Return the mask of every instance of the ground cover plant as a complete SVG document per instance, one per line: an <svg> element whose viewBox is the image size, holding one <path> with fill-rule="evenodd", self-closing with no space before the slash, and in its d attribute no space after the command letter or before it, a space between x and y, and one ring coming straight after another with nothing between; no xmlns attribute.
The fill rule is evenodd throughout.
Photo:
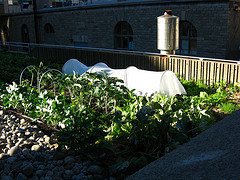
<svg viewBox="0 0 240 180"><path fill-rule="evenodd" d="M62 64L54 63L50 60L46 59L40 59L23 55L6 53L7 52L0 51L0 81L11 83L12 81L19 82L19 77L21 72L26 66L30 65L34 65L38 67L41 61L45 66L61 70ZM31 74L26 73L25 76L25 78L29 78L29 74L31 77Z"/></svg>
<svg viewBox="0 0 240 180"><path fill-rule="evenodd" d="M226 111L230 113L240 108L233 94L239 92L238 86L228 85L222 82L213 86L207 86L200 81L196 82L192 80L188 81L180 79L187 91L188 95L178 95L171 97L156 94L150 97L135 96L133 91L129 91L126 87L122 85L122 80L110 77L104 72L102 74L90 73L80 76L76 74L65 76L57 73L49 72L43 79L41 83L41 89L35 86L31 86L31 76L29 76L30 80L24 79L21 85L15 82L7 83L2 83L0 93L2 105L6 108L14 109L36 120L40 120L49 125L54 127L59 130L58 134L58 139L59 147L67 147L77 151L85 158L101 162L105 169L105 177L114 176L121 179L141 168L172 150L208 128L219 120L215 113ZM35 67L36 72L44 72L47 68L41 65ZM30 72L34 71L30 68Z"/></svg>

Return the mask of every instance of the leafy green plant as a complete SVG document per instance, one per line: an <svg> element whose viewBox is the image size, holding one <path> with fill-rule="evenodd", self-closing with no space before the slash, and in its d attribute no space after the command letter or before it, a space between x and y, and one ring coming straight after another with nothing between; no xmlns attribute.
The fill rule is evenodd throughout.
<svg viewBox="0 0 240 180"><path fill-rule="evenodd" d="M240 108L235 104L231 103L227 102L228 103L222 103L219 107L221 110L222 111L226 113L229 113L230 114L238 110Z"/></svg>
<svg viewBox="0 0 240 180"><path fill-rule="evenodd" d="M81 76L77 74L63 76L49 72L43 79L41 86L40 91L35 86L31 86L32 83L23 83L19 85L15 83L8 84L2 83L0 93L2 104L7 108L13 108L35 119L43 121L52 126L54 126L61 131L58 133L60 146L66 146L70 148L81 152L82 156L95 160L101 160L109 169L109 174L124 178L125 174L133 173L133 172L174 149L213 125L216 120L211 116L212 109L219 106L219 105L225 106L233 112L233 91L238 92L238 87L221 83L219 85L207 86L201 81L196 82L183 80L183 84L187 91L188 95L178 95L171 97L156 94L150 97L138 96L134 95L134 91L130 91L123 85L123 81L109 76L104 71L100 74L94 73L86 73ZM43 72L47 69L41 65L29 72L39 72L37 77L41 77Z"/></svg>

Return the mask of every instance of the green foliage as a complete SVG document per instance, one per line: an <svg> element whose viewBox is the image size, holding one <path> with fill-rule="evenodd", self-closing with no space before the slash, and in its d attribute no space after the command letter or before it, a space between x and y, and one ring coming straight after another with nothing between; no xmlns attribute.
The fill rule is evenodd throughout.
<svg viewBox="0 0 240 180"><path fill-rule="evenodd" d="M38 67L39 63L42 62L46 65L56 69L60 69L61 70L62 65L60 64L53 63L49 60L45 59L38 59L34 57L25 56L1 52L0 55L0 81L11 83L12 81L19 82L19 76L22 70L26 67L30 65L34 65Z"/></svg>
<svg viewBox="0 0 240 180"><path fill-rule="evenodd" d="M0 93L3 105L7 108L14 108L35 119L41 120L59 129L59 144L80 151L80 155L93 159L101 159L109 169L108 174L124 178L124 174L129 174L144 166L172 150L208 128L216 121L213 117L211 112L213 107L219 106L225 111L232 112L235 110L229 100L233 98L232 91L238 92L237 86L222 84L211 86L207 86L201 81L198 82L182 80L183 84L187 91L188 95L177 95L172 97L168 97L158 94L149 97L135 96L134 91L130 91L123 85L123 81L116 78L110 77L104 72L100 74L94 73L86 73L80 77L78 74L61 76L49 72L44 78L41 84L42 87L40 91L29 83L24 83L18 86L16 83L8 84L2 83ZM41 65L29 71L39 73L36 77L40 77L46 68Z"/></svg>
<svg viewBox="0 0 240 180"><path fill-rule="evenodd" d="M229 113L230 114L238 110L239 108L240 107L235 104L228 102L226 103L222 103L219 107L221 110L222 111L226 113Z"/></svg>

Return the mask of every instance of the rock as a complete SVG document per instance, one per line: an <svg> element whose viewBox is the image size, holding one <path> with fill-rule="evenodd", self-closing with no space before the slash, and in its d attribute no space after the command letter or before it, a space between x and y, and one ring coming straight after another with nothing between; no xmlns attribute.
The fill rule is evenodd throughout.
<svg viewBox="0 0 240 180"><path fill-rule="evenodd" d="M11 169L11 165L9 164L4 164L4 168L3 172L6 174L10 173Z"/></svg>
<svg viewBox="0 0 240 180"><path fill-rule="evenodd" d="M54 180L64 180L60 177L54 177Z"/></svg>
<svg viewBox="0 0 240 180"><path fill-rule="evenodd" d="M50 144L50 137L48 136L44 136L45 143Z"/></svg>
<svg viewBox="0 0 240 180"><path fill-rule="evenodd" d="M2 110L0 110L0 115L1 117L4 113L4 111Z"/></svg>
<svg viewBox="0 0 240 180"><path fill-rule="evenodd" d="M40 179L36 176L31 176L33 177L28 178L28 180L38 180Z"/></svg>
<svg viewBox="0 0 240 180"><path fill-rule="evenodd" d="M32 151L40 151L41 150L41 146L37 145L33 145L31 148Z"/></svg>
<svg viewBox="0 0 240 180"><path fill-rule="evenodd" d="M47 171L46 176L48 176L52 177L54 175L52 171Z"/></svg>
<svg viewBox="0 0 240 180"><path fill-rule="evenodd" d="M10 176L6 176L2 177L2 180L12 180L14 179Z"/></svg>
<svg viewBox="0 0 240 180"><path fill-rule="evenodd" d="M13 164L11 166L12 170L16 171L16 172L20 173L20 170L23 164L23 161L19 160L17 161Z"/></svg>
<svg viewBox="0 0 240 180"><path fill-rule="evenodd" d="M12 147L9 151L8 149L8 154L11 156L15 156L17 154L21 152L21 148L17 146Z"/></svg>
<svg viewBox="0 0 240 180"><path fill-rule="evenodd" d="M34 161L32 165L36 168L41 164L43 163L39 161Z"/></svg>
<svg viewBox="0 0 240 180"><path fill-rule="evenodd" d="M27 177L21 173L19 173L16 179L17 180L27 180Z"/></svg>
<svg viewBox="0 0 240 180"><path fill-rule="evenodd" d="M65 174L68 175L74 175L73 171L71 170L65 170Z"/></svg>
<svg viewBox="0 0 240 180"><path fill-rule="evenodd" d="M89 180L94 180L94 179L93 175L88 175L87 178Z"/></svg>
<svg viewBox="0 0 240 180"><path fill-rule="evenodd" d="M96 174L94 176L93 174L93 179L96 180L104 180L104 177L102 175Z"/></svg>
<svg viewBox="0 0 240 180"><path fill-rule="evenodd" d="M0 149L1 149L5 148L6 144L7 143L0 143Z"/></svg>
<svg viewBox="0 0 240 180"><path fill-rule="evenodd" d="M9 164L13 164L16 160L17 162L17 158L15 157L9 157L7 160L8 165Z"/></svg>
<svg viewBox="0 0 240 180"><path fill-rule="evenodd" d="M75 174L80 174L82 169L82 166L78 165L75 165L72 169L72 170L74 173Z"/></svg>
<svg viewBox="0 0 240 180"><path fill-rule="evenodd" d="M29 137L31 134L31 132L27 131L25 132L25 136Z"/></svg>
<svg viewBox="0 0 240 180"><path fill-rule="evenodd" d="M34 168L32 165L32 164L29 163L29 164L25 166L22 170L22 172L25 176L29 177L33 174Z"/></svg>
<svg viewBox="0 0 240 180"><path fill-rule="evenodd" d="M53 178L49 176L47 176L43 179L46 180L53 180Z"/></svg>
<svg viewBox="0 0 240 180"><path fill-rule="evenodd" d="M53 156L54 161L55 160L59 160L63 159L66 155L62 152L58 151L56 151Z"/></svg>
<svg viewBox="0 0 240 180"><path fill-rule="evenodd" d="M50 144L56 144L57 142L57 137L55 135L51 135L50 140Z"/></svg>
<svg viewBox="0 0 240 180"><path fill-rule="evenodd" d="M68 150L68 156L74 156L75 155L75 151L74 150L70 150L69 152Z"/></svg>
<svg viewBox="0 0 240 180"><path fill-rule="evenodd" d="M17 144L16 142L16 146L20 146L24 141L24 138L19 138Z"/></svg>
<svg viewBox="0 0 240 180"><path fill-rule="evenodd" d="M57 163L58 167L59 166L63 165L63 160L58 160Z"/></svg>
<svg viewBox="0 0 240 180"><path fill-rule="evenodd" d="M94 174L101 174L103 170L100 166L95 165L91 165L93 166L90 166L87 170L89 173Z"/></svg>
<svg viewBox="0 0 240 180"><path fill-rule="evenodd" d="M53 175L57 177L62 177L64 173L64 171L58 171L57 173L56 171L56 174Z"/></svg>
<svg viewBox="0 0 240 180"><path fill-rule="evenodd" d="M26 120L25 122L25 119L21 119L20 122L20 124L25 124Z"/></svg>
<svg viewBox="0 0 240 180"><path fill-rule="evenodd" d="M76 176L76 180L87 180L88 179L87 176L86 176L82 173L81 173Z"/></svg>
<svg viewBox="0 0 240 180"><path fill-rule="evenodd" d="M3 160L8 158L10 156L8 154L2 153L0 155L0 160Z"/></svg>
<svg viewBox="0 0 240 180"><path fill-rule="evenodd" d="M63 162L65 170L66 169L72 169L74 166L75 161L73 157L74 156L68 156L64 158L64 162Z"/></svg>
<svg viewBox="0 0 240 180"><path fill-rule="evenodd" d="M29 149L25 148L24 149L22 152L23 156L29 160L32 159L32 155L30 153Z"/></svg>
<svg viewBox="0 0 240 180"><path fill-rule="evenodd" d="M38 170L33 174L39 177L40 178L45 176L45 171L43 170Z"/></svg>
<svg viewBox="0 0 240 180"><path fill-rule="evenodd" d="M43 170L45 169L45 166L44 165L40 165L39 164L38 169Z"/></svg>

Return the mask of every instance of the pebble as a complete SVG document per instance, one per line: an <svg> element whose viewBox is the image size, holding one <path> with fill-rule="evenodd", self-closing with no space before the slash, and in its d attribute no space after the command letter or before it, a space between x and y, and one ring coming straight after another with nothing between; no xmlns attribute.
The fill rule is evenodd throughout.
<svg viewBox="0 0 240 180"><path fill-rule="evenodd" d="M7 114L4 114L4 111L0 110L0 125L1 129L0 134L0 179L5 180L45 180L61 180L65 179L74 180L93 180L97 179L101 180L106 179L103 175L103 168L97 165L95 165L90 161L81 162L81 161L76 151L58 150L57 139L55 135L45 135L36 125L32 125L24 119L20 119L15 116Z"/></svg>
<svg viewBox="0 0 240 180"><path fill-rule="evenodd" d="M100 167L96 165L93 165L91 166L86 170L92 174L98 174L98 175L102 173L103 169Z"/></svg>

